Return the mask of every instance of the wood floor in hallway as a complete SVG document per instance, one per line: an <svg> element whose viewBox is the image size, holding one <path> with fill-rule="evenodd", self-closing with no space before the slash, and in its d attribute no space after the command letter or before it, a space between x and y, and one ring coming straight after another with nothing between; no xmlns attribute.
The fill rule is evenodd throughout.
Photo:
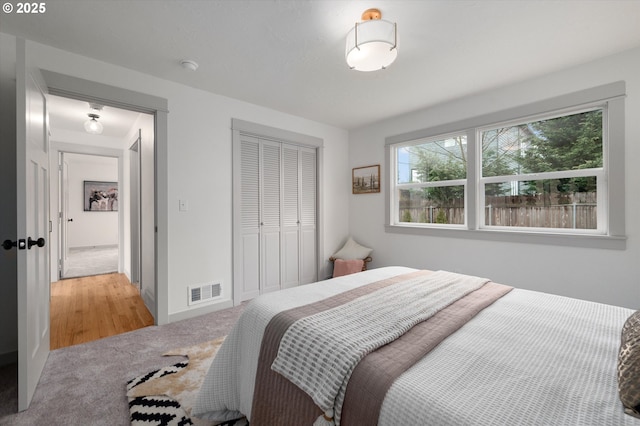
<svg viewBox="0 0 640 426"><path fill-rule="evenodd" d="M52 283L51 288L51 303L50 307L51 319L51 350L87 342L153 325L154 321L151 314L144 304L137 288L130 283L126 275L119 273L108 274L62 280Z"/></svg>

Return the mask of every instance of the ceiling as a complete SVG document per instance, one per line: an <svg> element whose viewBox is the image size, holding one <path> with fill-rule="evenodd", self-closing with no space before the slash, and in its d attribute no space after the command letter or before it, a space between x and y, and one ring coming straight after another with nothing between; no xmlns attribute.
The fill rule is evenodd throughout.
<svg viewBox="0 0 640 426"><path fill-rule="evenodd" d="M52 140L58 140L60 130L67 132L74 132L82 137L85 141L92 140L97 142L106 138L121 139L123 143L122 147L127 148L131 141L125 139L130 133L141 113L111 107L103 106L101 110L97 111L91 108L89 103L59 96L47 95L47 103ZM89 113L99 115L98 121L103 124L103 131L101 135L92 135L85 132L84 124L89 118Z"/></svg>
<svg viewBox="0 0 640 426"><path fill-rule="evenodd" d="M534 77L640 46L640 1L514 0L389 0L385 1L309 0L136 0L48 0L44 14L34 15L0 14L0 30L72 52L208 91L343 128L352 129L386 118ZM349 70L344 60L345 36L364 10L373 7L380 8L384 19L398 23L398 60L386 70L367 73ZM193 59L201 65L196 72L182 69L180 59Z"/></svg>

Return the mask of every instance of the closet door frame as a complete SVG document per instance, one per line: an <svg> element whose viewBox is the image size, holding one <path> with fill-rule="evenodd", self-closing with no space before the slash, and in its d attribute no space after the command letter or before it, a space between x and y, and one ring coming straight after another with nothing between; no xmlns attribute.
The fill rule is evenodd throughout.
<svg viewBox="0 0 640 426"><path fill-rule="evenodd" d="M237 119L232 119L233 167L232 176L233 186L232 214L233 222L232 230L233 252L233 297L234 305L240 304L242 300L242 246L240 242L242 237L241 214L241 149L241 135L251 136L261 139L276 141L286 144L315 149L316 153L316 234L315 248L316 260L316 276L320 278L323 264L319 256L323 251L323 218L321 213L323 204L323 151L324 143L321 138Z"/></svg>

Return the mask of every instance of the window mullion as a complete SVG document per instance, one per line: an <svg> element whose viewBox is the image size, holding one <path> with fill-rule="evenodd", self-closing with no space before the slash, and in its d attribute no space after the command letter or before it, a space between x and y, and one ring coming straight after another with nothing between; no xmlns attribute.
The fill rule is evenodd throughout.
<svg viewBox="0 0 640 426"><path fill-rule="evenodd" d="M426 188L431 188L453 186L459 186L468 184L466 179L459 179L457 180L436 181L430 182L413 183L401 184L397 184L395 189L403 189Z"/></svg>
<svg viewBox="0 0 640 426"><path fill-rule="evenodd" d="M473 230L478 229L478 221L481 216L479 206L479 185L478 185L480 174L480 159L478 153L482 151L477 146L479 138L477 137L478 133L474 128L467 130L467 181L465 187L465 211L467 228Z"/></svg>
<svg viewBox="0 0 640 426"><path fill-rule="evenodd" d="M525 181L549 179L570 178L578 177L603 176L604 172L602 168L595 168L593 169L585 169L569 170L549 172L512 175L496 176L481 178L482 184L499 183L513 181Z"/></svg>

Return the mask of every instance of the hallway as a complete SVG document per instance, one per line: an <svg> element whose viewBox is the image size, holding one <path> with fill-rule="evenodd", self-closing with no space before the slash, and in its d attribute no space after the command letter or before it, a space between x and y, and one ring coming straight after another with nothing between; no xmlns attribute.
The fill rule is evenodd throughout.
<svg viewBox="0 0 640 426"><path fill-rule="evenodd" d="M118 270L118 246L100 246L98 247L76 248L70 248L66 264L66 272L62 278L70 278L112 273Z"/></svg>
<svg viewBox="0 0 640 426"><path fill-rule="evenodd" d="M87 342L153 325L154 319L144 304L137 288L131 284L125 275L120 273L108 274L62 280L51 284L51 333L50 346L51 350Z"/></svg>

